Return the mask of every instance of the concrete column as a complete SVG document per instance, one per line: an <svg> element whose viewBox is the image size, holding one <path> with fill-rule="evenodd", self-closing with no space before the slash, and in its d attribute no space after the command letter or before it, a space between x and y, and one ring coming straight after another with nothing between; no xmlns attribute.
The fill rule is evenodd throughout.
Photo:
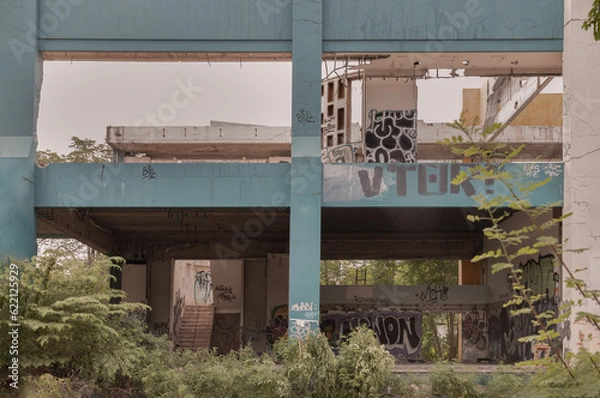
<svg viewBox="0 0 600 398"><path fill-rule="evenodd" d="M42 63L37 50L37 0L23 0L0 3L0 262L4 262L8 256L13 259L26 259L36 254L36 223L34 205L34 185L35 163L37 145L35 137L42 71Z"/></svg>
<svg viewBox="0 0 600 398"><path fill-rule="evenodd" d="M147 276L149 280L148 305L152 308L149 315L149 325L151 329L162 328L172 323L173 306L172 289L172 275L173 265L171 259L152 259L147 261Z"/></svg>
<svg viewBox="0 0 600 398"><path fill-rule="evenodd" d="M293 36L292 55L293 67L292 86L293 90L292 107L292 145L290 223L289 317L288 334L290 338L304 338L310 330L316 330L319 324L320 284L320 253L322 186L321 139L320 127L322 34L322 0L305 1L293 0Z"/></svg>
<svg viewBox="0 0 600 398"><path fill-rule="evenodd" d="M563 131L565 174L565 196L564 213L574 212L563 224L563 241L568 249L587 248L583 253L564 253L565 264L572 270L586 269L575 276L585 281L589 288L600 289L600 188L600 43L594 41L592 31L582 31L582 23L592 6L592 0L565 0L564 58L563 63L564 89L564 124ZM595 340L590 343L584 342L584 346L595 351L599 350L600 334L594 327L582 322L575 323L573 314L570 325L570 339L565 340L565 349L576 350L581 336L595 335ZM580 310L599 314L600 306L587 299ZM574 289L564 288L564 299L578 300L582 297ZM563 271L563 278L568 278L567 273Z"/></svg>

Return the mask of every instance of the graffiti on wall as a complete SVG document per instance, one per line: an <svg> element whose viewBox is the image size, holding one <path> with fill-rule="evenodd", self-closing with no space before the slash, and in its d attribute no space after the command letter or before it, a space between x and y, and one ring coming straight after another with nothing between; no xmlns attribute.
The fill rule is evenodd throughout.
<svg viewBox="0 0 600 398"><path fill-rule="evenodd" d="M236 299L236 297L231 286L221 285L217 285L214 289L216 293L216 297L217 301L222 301L231 302Z"/></svg>
<svg viewBox="0 0 600 398"><path fill-rule="evenodd" d="M354 145L350 144L345 144L329 148L324 148L322 152L322 159L323 163L351 163L355 162L355 153L359 150Z"/></svg>
<svg viewBox="0 0 600 398"><path fill-rule="evenodd" d="M392 355L409 359L418 358L421 353L422 323L422 313L417 313L398 311L383 311L373 310L373 311L342 314L322 314L321 330L327 337L331 345L337 345L340 339L350 334L352 330L360 325L364 325L374 331L379 341Z"/></svg>
<svg viewBox="0 0 600 398"><path fill-rule="evenodd" d="M374 109L369 112L370 123L365 135L366 159L368 163L416 163L417 138L416 121L416 110L392 110L378 111Z"/></svg>
<svg viewBox="0 0 600 398"><path fill-rule="evenodd" d="M463 361L475 361L478 359L487 357L488 340L486 315L484 311L478 311L474 309L471 312L462 314L462 330L463 352Z"/></svg>
<svg viewBox="0 0 600 398"><path fill-rule="evenodd" d="M184 306L185 304L185 298L181 294L181 290L178 289L175 296L175 302L173 308L173 335L170 337L176 342L178 336L177 336L179 329Z"/></svg>
<svg viewBox="0 0 600 398"><path fill-rule="evenodd" d="M538 260L531 259L524 264L519 265L522 271L522 282L525 288L531 289L531 294L545 294L545 297L549 299L555 298L558 294L560 279L559 275L555 269L555 259L553 255L548 255L546 256L539 256Z"/></svg>
<svg viewBox="0 0 600 398"><path fill-rule="evenodd" d="M194 285L194 299L196 304L200 304L209 305L213 304L213 296L212 279L210 271L200 271L196 273Z"/></svg>
<svg viewBox="0 0 600 398"><path fill-rule="evenodd" d="M231 351L239 350L240 342L240 313L234 313L232 314L215 314L213 326L213 332L211 336L211 347L216 347L219 354L227 354Z"/></svg>
<svg viewBox="0 0 600 398"><path fill-rule="evenodd" d="M284 304L273 307L271 310L271 316L267 324L266 331L266 339L269 346L273 345L277 339L287 336L288 324L288 305Z"/></svg>
<svg viewBox="0 0 600 398"><path fill-rule="evenodd" d="M490 356L509 362L513 362L534 359L534 354L531 342L519 342L520 338L537 333L537 327L532 324L534 317L531 313L524 313L512 317L509 311L524 308L527 304L523 305L497 309L490 311L488 322ZM558 291L560 282L560 278L555 268L555 258L551 255L546 256L540 256L537 260L531 259L519 266L522 271L522 282L534 295L541 294L546 295L543 299L535 303L536 314L548 311L558 316L559 300ZM557 325L550 325L549 329L557 331Z"/></svg>

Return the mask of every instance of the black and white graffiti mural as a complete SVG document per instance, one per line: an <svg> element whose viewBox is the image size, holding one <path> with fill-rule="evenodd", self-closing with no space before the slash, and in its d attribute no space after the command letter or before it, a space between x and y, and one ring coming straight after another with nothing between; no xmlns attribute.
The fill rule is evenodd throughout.
<svg viewBox="0 0 600 398"><path fill-rule="evenodd" d="M369 112L370 125L366 131L365 139L366 153L366 159L367 163L416 163L417 140L416 119L416 110L393 110L379 111L374 109Z"/></svg>
<svg viewBox="0 0 600 398"><path fill-rule="evenodd" d="M197 304L210 305L214 303L213 298L212 278L210 271L200 271L196 273L194 285L194 299Z"/></svg>
<svg viewBox="0 0 600 398"><path fill-rule="evenodd" d="M512 317L510 311L526 307L526 303L520 306L512 306L493 309L489 313L488 324L490 357L508 362L514 362L534 359L534 350L531 342L519 342L520 338L532 335L537 332L537 328L532 322L534 316L530 313L521 313ZM543 295L543 298L534 304L535 312L539 314L548 311L557 317L559 313L559 294L560 278L555 265L555 258L551 255L541 256L536 260L531 259L524 263L520 264L523 285L529 290L531 295ZM549 329L557 331L557 325L550 325ZM565 334L562 329L560 334Z"/></svg>
<svg viewBox="0 0 600 398"><path fill-rule="evenodd" d="M387 311L374 310L365 312L323 314L321 320L321 330L327 337L331 345L337 345L339 339L349 335L353 329L360 325L364 325L373 330L380 341L392 355L409 359L419 358L421 353L422 325L422 314L417 312Z"/></svg>

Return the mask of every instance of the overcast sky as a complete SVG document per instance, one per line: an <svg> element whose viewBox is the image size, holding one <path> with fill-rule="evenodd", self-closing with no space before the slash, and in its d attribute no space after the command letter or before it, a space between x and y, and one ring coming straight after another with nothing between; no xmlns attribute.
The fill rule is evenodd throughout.
<svg viewBox="0 0 600 398"><path fill-rule="evenodd" d="M289 126L291 122L291 63L245 63L241 64L205 63L45 62L38 125L38 150L49 149L62 153L68 152L69 137L91 138L104 143L107 126L155 125L190 126L203 126L214 120L254 124ZM480 87L482 80L475 78L461 79L432 79L419 81L419 119L431 122L453 121L459 117L462 104L462 87Z"/></svg>

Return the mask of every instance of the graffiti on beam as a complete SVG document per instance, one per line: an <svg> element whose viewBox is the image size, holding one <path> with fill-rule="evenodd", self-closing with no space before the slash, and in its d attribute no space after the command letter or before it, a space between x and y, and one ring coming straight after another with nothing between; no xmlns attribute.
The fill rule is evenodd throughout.
<svg viewBox="0 0 600 398"><path fill-rule="evenodd" d="M194 299L196 304L211 305L214 303L213 296L212 279L210 271L200 271L196 273L194 285Z"/></svg>
<svg viewBox="0 0 600 398"><path fill-rule="evenodd" d="M422 317L421 313L397 311L384 311L375 310L371 311L342 314L335 313L322 315L321 330L327 337L332 346L336 346L342 338L348 336L352 330L360 325L364 325L374 331L379 341L394 356L412 359L420 357L421 351L422 327Z"/></svg>
<svg viewBox="0 0 600 398"><path fill-rule="evenodd" d="M391 110L379 111L374 109L369 112L370 125L366 131L365 137L366 155L366 159L368 163L416 163L417 138L416 121L416 110Z"/></svg>
<svg viewBox="0 0 600 398"><path fill-rule="evenodd" d="M553 178L561 175L563 171L562 164L554 163L544 164L540 164L534 163L530 164L524 165L524 174L529 177L536 178L541 175Z"/></svg>
<svg viewBox="0 0 600 398"><path fill-rule="evenodd" d="M303 125L305 125L311 123L315 123L315 120L310 111L305 109L300 109L300 110L297 114L296 112L296 117L299 123Z"/></svg>
<svg viewBox="0 0 600 398"><path fill-rule="evenodd" d="M142 178L150 180L151 179L156 179L156 173L152 165L146 165L148 166L144 166L142 170Z"/></svg>
<svg viewBox="0 0 600 398"><path fill-rule="evenodd" d="M217 301L222 301L231 302L237 298L233 292L233 291L232 287L224 285L219 285L214 288L216 295Z"/></svg>
<svg viewBox="0 0 600 398"><path fill-rule="evenodd" d="M391 300L388 298L386 298L364 297L355 295L353 300L357 303L376 303L388 305L391 304Z"/></svg>
<svg viewBox="0 0 600 398"><path fill-rule="evenodd" d="M420 293L416 293L415 296L423 303L437 303L446 301L448 299L448 295L449 287L441 285L427 285L426 289L421 291Z"/></svg>

